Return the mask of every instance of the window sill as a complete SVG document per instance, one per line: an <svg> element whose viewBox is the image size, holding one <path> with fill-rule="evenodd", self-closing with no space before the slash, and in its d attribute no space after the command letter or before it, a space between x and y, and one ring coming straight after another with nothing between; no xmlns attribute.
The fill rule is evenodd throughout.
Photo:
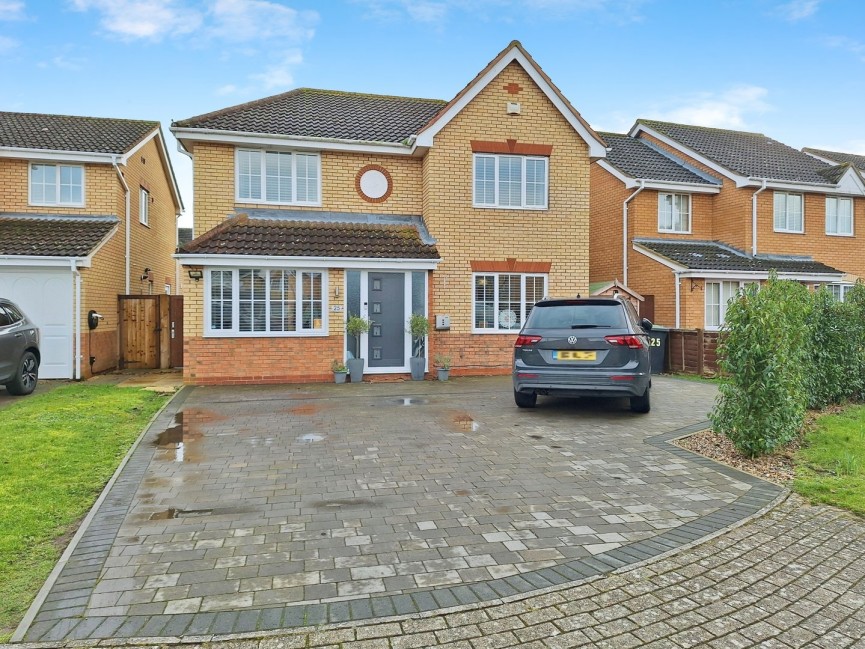
<svg viewBox="0 0 865 649"><path fill-rule="evenodd" d="M504 329L477 329L473 328L471 334L488 335L496 334L501 335L518 335L521 329L502 330Z"/></svg>
<svg viewBox="0 0 865 649"><path fill-rule="evenodd" d="M36 207L46 207L69 208L84 208L87 206L83 203L78 204L76 203L36 203L30 202L27 206Z"/></svg>
<svg viewBox="0 0 865 649"><path fill-rule="evenodd" d="M260 200L236 198L236 204L244 205L267 206L294 207L321 207L322 205L321 201L317 202L295 202L291 203L283 202L273 202Z"/></svg>
<svg viewBox="0 0 865 649"><path fill-rule="evenodd" d="M803 235L805 234L804 230L800 231L787 230L773 229L774 234L775 233L784 234L796 234Z"/></svg>
<svg viewBox="0 0 865 649"><path fill-rule="evenodd" d="M315 331L292 332L248 332L226 331L205 331L204 338L298 338L321 337L328 337L329 333L324 330L313 330Z"/></svg>
<svg viewBox="0 0 865 649"><path fill-rule="evenodd" d="M853 233L835 233L825 232L826 236L838 237L855 238L855 234Z"/></svg>
<svg viewBox="0 0 865 649"><path fill-rule="evenodd" d="M686 235L690 235L693 233L689 230L690 231L686 231L666 230L658 229L658 233L661 234L675 234Z"/></svg>
<svg viewBox="0 0 865 649"><path fill-rule="evenodd" d="M550 208L547 206L510 206L488 205L473 204L472 207L478 209L492 210L509 211L546 211Z"/></svg>

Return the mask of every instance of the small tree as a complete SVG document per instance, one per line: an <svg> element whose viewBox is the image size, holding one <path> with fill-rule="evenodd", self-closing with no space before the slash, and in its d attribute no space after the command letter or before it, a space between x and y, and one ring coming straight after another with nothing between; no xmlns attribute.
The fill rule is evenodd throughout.
<svg viewBox="0 0 865 649"><path fill-rule="evenodd" d="M429 331L429 320L423 314L417 313L412 313L408 322L408 331L413 341L413 356L420 357L423 355L425 339Z"/></svg>
<svg viewBox="0 0 865 649"><path fill-rule="evenodd" d="M809 295L806 287L795 282L778 280L774 272L765 286L750 285L740 292L728 306L719 351L722 376L718 399L710 417L716 430L730 438L739 450L750 457L769 452L794 438L800 430L804 421L806 399L804 369L806 336L805 319L808 313Z"/></svg>
<svg viewBox="0 0 865 649"><path fill-rule="evenodd" d="M370 321L358 315L350 315L346 324L346 329L347 333L355 338L356 344L357 357L359 358L361 348L360 339L363 334L368 332L370 328Z"/></svg>
<svg viewBox="0 0 865 649"><path fill-rule="evenodd" d="M855 332L856 324L853 304L840 302L824 287L811 295L811 306L806 320L808 332L806 374L806 388L809 408L823 408L831 404L839 404L851 398L859 392L860 375L858 357L861 353Z"/></svg>

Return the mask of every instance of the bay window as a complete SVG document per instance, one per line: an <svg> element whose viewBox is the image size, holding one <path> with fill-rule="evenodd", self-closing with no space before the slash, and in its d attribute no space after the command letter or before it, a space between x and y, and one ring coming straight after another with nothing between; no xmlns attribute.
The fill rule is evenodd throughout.
<svg viewBox="0 0 865 649"><path fill-rule="evenodd" d="M326 334L324 297L326 277L323 272L280 268L262 269L250 268L223 270L209 270L208 278L206 313L207 317L206 329L209 335L278 335Z"/></svg>

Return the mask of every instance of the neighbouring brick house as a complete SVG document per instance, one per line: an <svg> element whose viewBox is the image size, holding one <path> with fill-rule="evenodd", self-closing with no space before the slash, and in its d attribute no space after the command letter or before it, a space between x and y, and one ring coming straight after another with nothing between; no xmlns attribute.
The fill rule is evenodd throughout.
<svg viewBox="0 0 865 649"><path fill-rule="evenodd" d="M202 280L185 286L185 381L192 383L216 383L330 380L330 361L358 355L366 359L367 375L406 375L413 347L405 328L412 312L426 315L434 325L423 350L429 364L437 353L451 356L454 374L509 373L515 335L535 301L547 294L572 295L589 291L589 181L591 160L605 156L605 145L518 42L511 43L450 102L302 89L176 122L171 129L194 161L195 239L179 249L178 259L187 271L202 271ZM347 314L359 314L374 321L358 348L344 331Z"/></svg>
<svg viewBox="0 0 865 649"><path fill-rule="evenodd" d="M41 329L41 378L80 378L118 365L118 294L174 291L177 281L175 261L176 223L182 204L158 122L9 112L0 112L0 294L18 303ZM105 317L92 333L87 327L87 313L93 309Z"/></svg>
<svg viewBox="0 0 865 649"><path fill-rule="evenodd" d="M760 134L639 119L628 135L602 133L610 148L606 157L592 166L591 281L596 282L618 279L643 296L656 323L672 327L717 330L723 324L727 301L745 283L765 280L770 272L814 286L828 285L841 300L851 283L865 276L864 238L854 230L855 221L865 219L865 184L861 175L848 161L820 160Z"/></svg>

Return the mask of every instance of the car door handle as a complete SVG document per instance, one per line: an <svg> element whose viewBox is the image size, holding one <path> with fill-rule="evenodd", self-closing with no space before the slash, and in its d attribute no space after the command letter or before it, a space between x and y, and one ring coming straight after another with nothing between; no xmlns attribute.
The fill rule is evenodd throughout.
<svg viewBox="0 0 865 649"><path fill-rule="evenodd" d="M23 337L23 334L21 333L15 333L14 336L17 337Z"/></svg>

